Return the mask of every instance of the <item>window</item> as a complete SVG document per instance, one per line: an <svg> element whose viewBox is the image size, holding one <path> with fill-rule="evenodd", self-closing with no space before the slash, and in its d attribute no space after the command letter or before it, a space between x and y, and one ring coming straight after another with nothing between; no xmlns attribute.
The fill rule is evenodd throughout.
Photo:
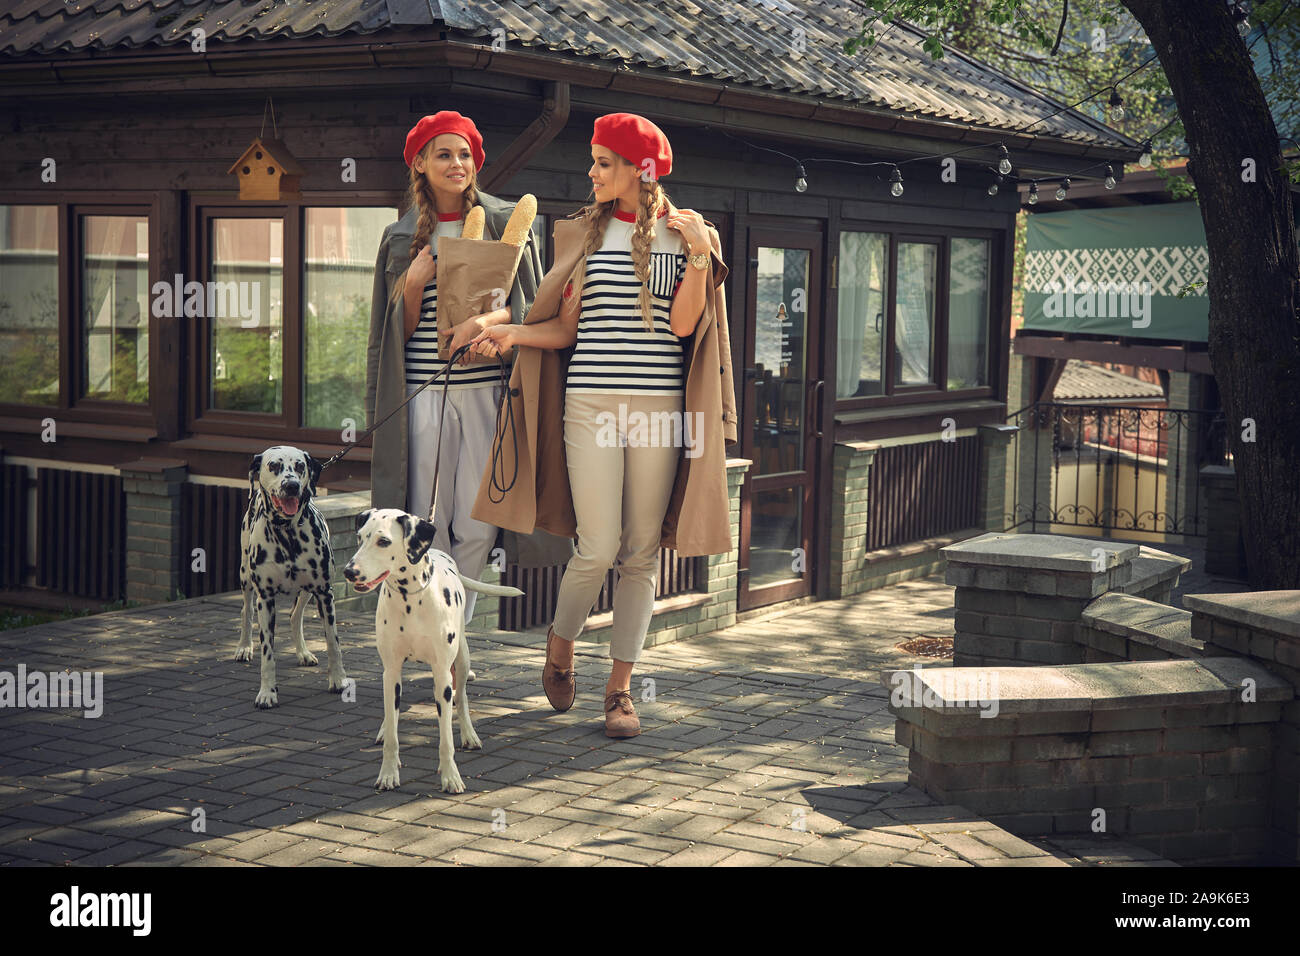
<svg viewBox="0 0 1300 956"><path fill-rule="evenodd" d="M58 206L0 205L0 352L5 358L0 364L0 403L56 406L59 402L60 376L58 242Z"/></svg>
<svg viewBox="0 0 1300 956"><path fill-rule="evenodd" d="M221 218L210 220L211 263L209 293L206 297L209 337L209 407L216 409L277 413L282 410L283 324L283 222L277 218L235 219Z"/></svg>
<svg viewBox="0 0 1300 956"><path fill-rule="evenodd" d="M872 230L848 230L840 232L835 271L838 335L836 395L839 402L857 402L860 408L893 403L894 396L915 396L911 401L932 400L936 394L989 388L993 299L993 235L917 235L911 226L905 236L883 227Z"/></svg>
<svg viewBox="0 0 1300 956"><path fill-rule="evenodd" d="M989 268L990 244L987 239L952 238L948 284L948 389L953 390L988 385Z"/></svg>
<svg viewBox="0 0 1300 956"><path fill-rule="evenodd" d="M375 253L384 229L397 217L394 209L355 207L314 207L306 209L306 236L303 285L305 365L304 378L304 426L314 428L343 429L347 420L365 426L364 393Z"/></svg>
<svg viewBox="0 0 1300 956"><path fill-rule="evenodd" d="M837 398L846 398L881 394L883 379L883 349L889 265L889 236L881 233L843 232L840 237L838 296L838 339Z"/></svg>
<svg viewBox="0 0 1300 956"><path fill-rule="evenodd" d="M255 210L208 208L199 212L207 306L202 320L206 347L195 360L195 430L228 432L249 427L254 434L291 435L302 429L325 429L337 435L351 424L359 432L363 428L366 361L376 258L384 229L398 219L397 208L388 205L322 206L296 204Z"/></svg>
<svg viewBox="0 0 1300 956"><path fill-rule="evenodd" d="M895 342L897 359L895 363L895 385L918 385L932 382L932 343L934 329L938 246L930 243L901 242L898 251L895 309Z"/></svg>

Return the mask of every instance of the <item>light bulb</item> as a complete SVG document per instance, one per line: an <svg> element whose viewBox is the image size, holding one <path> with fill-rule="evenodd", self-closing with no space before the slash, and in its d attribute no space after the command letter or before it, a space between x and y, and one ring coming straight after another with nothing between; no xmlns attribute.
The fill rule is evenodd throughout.
<svg viewBox="0 0 1300 956"><path fill-rule="evenodd" d="M1109 119L1113 123L1117 123L1123 120L1125 115L1123 101L1118 93L1117 89L1113 88L1109 99L1108 110Z"/></svg>
<svg viewBox="0 0 1300 956"><path fill-rule="evenodd" d="M1058 201L1064 201L1066 197L1068 186L1067 187L1068 180L1059 185L1055 193L1055 199Z"/></svg>
<svg viewBox="0 0 1300 956"><path fill-rule="evenodd" d="M890 193L896 198L901 196L904 190L901 172L897 167L894 167L891 177Z"/></svg>
<svg viewBox="0 0 1300 956"><path fill-rule="evenodd" d="M1009 175L1012 170L1012 165L1010 161L1008 152L1005 146L1000 146L1001 157L998 163L998 172L1002 175Z"/></svg>
<svg viewBox="0 0 1300 956"><path fill-rule="evenodd" d="M1142 148L1142 152L1138 161L1140 167L1149 169L1152 164L1152 143L1149 141L1144 141Z"/></svg>
<svg viewBox="0 0 1300 956"><path fill-rule="evenodd" d="M1038 187L1037 182L1032 182L1030 186L1028 197L1028 204L1035 205L1038 203Z"/></svg>
<svg viewBox="0 0 1300 956"><path fill-rule="evenodd" d="M989 196L993 196L997 195L999 186L996 182L992 182L987 189L987 193Z"/></svg>
<svg viewBox="0 0 1300 956"><path fill-rule="evenodd" d="M1252 29L1248 20L1243 16L1237 23L1237 29L1240 36L1244 39L1248 37Z"/></svg>
<svg viewBox="0 0 1300 956"><path fill-rule="evenodd" d="M900 197L904 191L903 184L899 182L892 183L890 188L891 194L895 197Z"/></svg>
<svg viewBox="0 0 1300 956"><path fill-rule="evenodd" d="M1108 165L1106 168L1106 174L1104 180L1104 187L1109 190L1115 188L1116 182L1112 167Z"/></svg>
<svg viewBox="0 0 1300 956"><path fill-rule="evenodd" d="M802 193L806 191L808 186L807 181L803 176L796 179L795 188L797 192Z"/></svg>

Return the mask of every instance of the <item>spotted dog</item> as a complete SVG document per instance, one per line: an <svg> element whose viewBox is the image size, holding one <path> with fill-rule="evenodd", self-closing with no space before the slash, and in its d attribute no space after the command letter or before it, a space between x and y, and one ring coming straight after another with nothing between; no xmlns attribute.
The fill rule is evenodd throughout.
<svg viewBox="0 0 1300 956"><path fill-rule="evenodd" d="M297 598L289 621L300 666L316 666L317 658L305 647L302 619L308 597L313 598L326 632L329 692L341 693L346 677L342 663L330 582L332 567L329 533L324 518L311 501L322 465L297 447L274 446L255 456L250 465L250 501L242 524L240 582L243 593L240 642L234 659L251 661L250 609L255 606L260 634L260 686L254 702L258 708L267 709L278 705L274 649L277 594L292 594Z"/></svg>
<svg viewBox="0 0 1300 956"><path fill-rule="evenodd" d="M435 683L435 698L440 730L439 767L443 792L461 793L466 788L453 759L455 748L451 724L453 701L459 721L462 746L471 751L482 746L470 720L465 683L470 671L468 642L464 630L464 587L488 595L519 596L524 593L518 588L486 584L461 575L452 556L430 548L435 534L435 524L395 509L370 510L357 517L358 549L343 574L357 591L365 592L381 586L376 613L376 638L383 669L384 717L375 741L385 745L376 789L393 789L400 785L397 726L403 662L412 657L431 665Z"/></svg>

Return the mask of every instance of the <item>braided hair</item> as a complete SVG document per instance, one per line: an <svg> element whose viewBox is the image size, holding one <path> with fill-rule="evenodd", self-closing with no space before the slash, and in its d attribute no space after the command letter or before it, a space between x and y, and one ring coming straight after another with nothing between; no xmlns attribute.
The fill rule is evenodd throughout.
<svg viewBox="0 0 1300 956"><path fill-rule="evenodd" d="M641 181L636 221L631 242L631 252L636 278L641 281L638 303L646 330L653 330L652 298L649 285L651 249L659 213L668 203L668 198L658 181ZM583 253L567 280L580 297L585 280L587 258L598 250L617 203L616 199L606 202L595 202L584 207L581 211L586 230ZM632 165L622 158L618 157L624 165Z"/></svg>
<svg viewBox="0 0 1300 956"><path fill-rule="evenodd" d="M414 159L409 170L409 184L408 201L419 209L418 219L409 253L409 261L414 261L421 249L428 246L436 224L437 209L433 190L424 174L417 171ZM477 187L477 168L473 168L467 178L466 187L462 195L462 216L480 202ZM433 139L416 156L427 164L433 148Z"/></svg>

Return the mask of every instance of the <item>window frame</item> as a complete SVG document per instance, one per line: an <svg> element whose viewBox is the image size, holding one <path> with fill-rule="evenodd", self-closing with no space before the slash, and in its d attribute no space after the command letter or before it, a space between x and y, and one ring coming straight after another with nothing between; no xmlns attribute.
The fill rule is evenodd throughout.
<svg viewBox="0 0 1300 956"><path fill-rule="evenodd" d="M30 419L39 414L62 422L124 427L144 438L156 437L162 403L171 400L165 382L166 366L162 358L161 320L152 313L152 288L164 279L161 231L163 191L99 190L88 192L69 190L54 191L6 190L0 199L7 206L56 206L58 262L58 294L57 313L59 388L57 404L47 405L0 402L0 416L16 419ZM83 288L81 262L82 247L80 217L84 215L120 215L143 216L147 221L149 258L147 271L150 300L148 323L149 349L149 400L144 403L77 397L81 381L80 370L85 351L81 325Z"/></svg>
<svg viewBox="0 0 1300 956"><path fill-rule="evenodd" d="M887 264L889 292L882 338L887 344L882 364L882 395L834 398L834 413L924 404L939 401L997 398L999 369L995 365L995 344L1001 322L997 309L1003 294L1002 264L1005 229L895 223L873 219L841 218L832 238L837 278L839 273L840 237L845 232L877 233L888 236ZM987 354L986 385L960 389L947 389L949 337L949 303L951 244L953 238L983 239L989 243L989 288L985 330ZM903 242L938 244L936 268L935 314L931 345L931 372L934 382L912 385L895 384L896 301L898 293L898 245ZM837 294L833 319L837 335L839 318Z"/></svg>
<svg viewBox="0 0 1300 956"><path fill-rule="evenodd" d="M210 223L217 218L280 218L283 223L282 384L282 406L279 414L208 408L211 324L208 317L195 318L187 327L190 339L184 389L183 432L190 438L237 436L304 444L339 444L339 429L308 427L300 423L304 420L303 396L305 385L305 333L303 308L306 208L389 207L397 210L393 223L401 219L406 194L387 190L360 190L337 192L303 190L301 198L288 200L240 201L229 193L193 192L188 195L189 249L189 274L204 283L211 279ZM367 349L368 342L358 342L358 349Z"/></svg>

